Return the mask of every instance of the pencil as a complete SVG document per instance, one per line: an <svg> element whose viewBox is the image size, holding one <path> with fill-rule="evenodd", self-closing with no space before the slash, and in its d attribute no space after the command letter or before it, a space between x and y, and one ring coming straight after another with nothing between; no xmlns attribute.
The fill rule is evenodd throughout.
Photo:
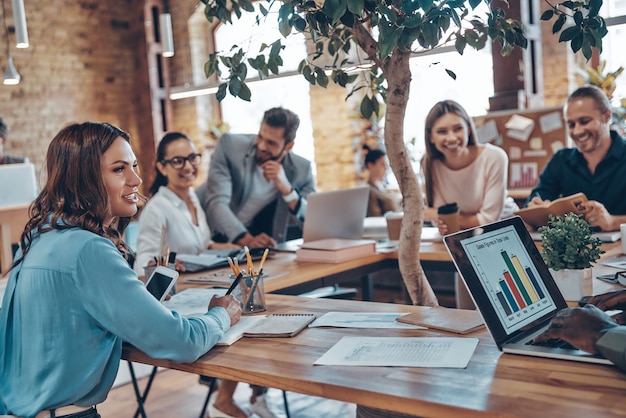
<svg viewBox="0 0 626 418"><path fill-rule="evenodd" d="M263 253L259 266L259 275L262 270L264 264L269 252L269 248L266 248Z"/></svg>
<svg viewBox="0 0 626 418"><path fill-rule="evenodd" d="M239 259L235 258L233 260L235 268L235 274L239 274L240 270L239 263L238 264L238 260Z"/></svg>
<svg viewBox="0 0 626 418"><path fill-rule="evenodd" d="M249 272L250 275L253 276L255 275L254 268L251 255L248 247L244 245L244 249L247 260L247 265Z"/></svg>
<svg viewBox="0 0 626 418"><path fill-rule="evenodd" d="M238 274L238 271L235 266L231 257L227 257L228 262L235 276L239 275Z"/></svg>

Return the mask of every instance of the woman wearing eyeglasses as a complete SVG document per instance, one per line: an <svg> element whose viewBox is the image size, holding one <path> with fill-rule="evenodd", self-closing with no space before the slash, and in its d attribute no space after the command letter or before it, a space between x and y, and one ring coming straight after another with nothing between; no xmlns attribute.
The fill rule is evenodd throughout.
<svg viewBox="0 0 626 418"><path fill-rule="evenodd" d="M171 132L164 135L157 148L156 177L148 192L150 199L140 214L135 270L139 275L143 275L143 268L159 255L162 228L166 227L165 243L171 251L180 254L197 254L208 248L238 248L234 245L212 242L206 217L193 188L201 158L190 138L185 134L178 132ZM178 265L176 269L183 270L182 265Z"/></svg>
<svg viewBox="0 0 626 418"><path fill-rule="evenodd" d="M166 228L165 244L173 252L180 254L198 254L208 248L238 248L238 246L228 243L216 243L211 240L211 235L204 212L193 188L201 158L190 138L185 134L178 132L171 132L164 135L157 148L156 177L148 192L150 198L140 215L135 270L139 275L143 275L143 268L159 255L162 229ZM213 394L210 404L210 416L215 418L224 417L247 417L248 415L235 404L232 397L238 382L225 380L221 382L219 390ZM184 270L181 264L177 264L177 269Z"/></svg>

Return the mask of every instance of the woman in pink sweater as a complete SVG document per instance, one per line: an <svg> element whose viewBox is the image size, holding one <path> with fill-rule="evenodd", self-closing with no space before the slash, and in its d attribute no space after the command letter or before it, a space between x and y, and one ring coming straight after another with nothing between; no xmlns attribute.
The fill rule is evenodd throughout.
<svg viewBox="0 0 626 418"><path fill-rule="evenodd" d="M435 223L439 228L441 234L447 233L447 225L438 219L437 207L456 202L460 211L460 228L465 229L492 222L512 214L517 209L511 198L507 198L507 184L508 158L504 150L491 144L478 144L476 131L472 120L461 105L451 100L446 100L436 103L426 116L425 131L426 153L422 161L422 168L425 181L426 206L424 219Z"/></svg>

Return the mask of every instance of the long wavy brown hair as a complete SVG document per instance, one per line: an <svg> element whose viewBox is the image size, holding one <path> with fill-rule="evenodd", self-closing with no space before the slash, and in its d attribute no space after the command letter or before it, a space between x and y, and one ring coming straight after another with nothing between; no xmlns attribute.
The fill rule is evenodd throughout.
<svg viewBox="0 0 626 418"><path fill-rule="evenodd" d="M432 207L434 188L432 176L432 170L433 160L444 159L443 155L430 140L433 126L438 119L448 113L454 113L463 119L466 123L468 127L468 146L475 146L477 143L477 136L475 126L472 119L464 108L458 103L452 100L445 100L437 103L432 107L427 116L425 122L425 154L422 160L422 169L425 182L426 202L429 207Z"/></svg>
<svg viewBox="0 0 626 418"><path fill-rule="evenodd" d="M21 257L16 260L13 267L22 262L31 245L33 233L43 233L53 230L60 230L77 227L84 229L111 240L127 259L132 252L123 239L123 232L130 221L129 217L117 217L108 225L104 224L110 217L110 204L101 171L101 158L117 138L121 137L130 143L130 137L128 133L108 123L86 122L81 124L73 124L64 128L52 139L46 155L47 177L46 184L29 209L30 218L21 236L20 243L23 251Z"/></svg>

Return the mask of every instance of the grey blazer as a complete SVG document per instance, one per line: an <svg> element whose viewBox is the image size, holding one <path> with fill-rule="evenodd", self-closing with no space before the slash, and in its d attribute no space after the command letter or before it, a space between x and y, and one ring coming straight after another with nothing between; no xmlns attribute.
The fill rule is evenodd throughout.
<svg viewBox="0 0 626 418"><path fill-rule="evenodd" d="M212 232L224 234L230 242L247 231L246 227L235 215L251 193L253 175L256 167L254 141L257 135L224 134L219 140L211 158L209 169L208 178L196 191L202 205L206 213L208 223ZM283 160L283 165L287 178L301 196L300 203L296 213L292 213L284 200L279 197L276 201L272 237L278 242L284 242L288 223L295 221L298 225L302 225L306 211L308 194L315 191L315 186L310 162L290 151Z"/></svg>

